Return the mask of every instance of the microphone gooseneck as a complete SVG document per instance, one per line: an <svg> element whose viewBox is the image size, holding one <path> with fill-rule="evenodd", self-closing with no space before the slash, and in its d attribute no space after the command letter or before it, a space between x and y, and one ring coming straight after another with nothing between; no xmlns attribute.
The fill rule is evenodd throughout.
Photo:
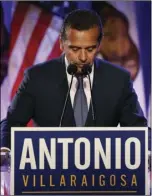
<svg viewBox="0 0 152 196"><path fill-rule="evenodd" d="M89 65L84 65L82 69L82 73L85 77L85 75L89 75L92 71L92 67Z"/></svg>
<svg viewBox="0 0 152 196"><path fill-rule="evenodd" d="M92 72L92 67L89 65L85 65L85 67L84 65L82 69L82 73L84 76L88 75L90 90L91 95L90 104L92 113L92 117L94 125L95 127L96 123L96 120L94 108L93 95L91 85L90 73Z"/></svg>
<svg viewBox="0 0 152 196"><path fill-rule="evenodd" d="M62 111L61 117L60 120L59 127L62 127L63 118L65 113L65 111L67 104L68 97L70 92L73 80L73 78L77 71L77 68L75 64L70 64L67 69L67 71L71 76L72 74L72 76L69 88L68 89L68 93L67 91L66 97Z"/></svg>

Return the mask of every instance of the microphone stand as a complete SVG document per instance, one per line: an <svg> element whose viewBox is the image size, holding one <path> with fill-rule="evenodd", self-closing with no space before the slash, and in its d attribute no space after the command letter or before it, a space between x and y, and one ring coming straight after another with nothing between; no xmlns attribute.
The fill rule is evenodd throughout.
<svg viewBox="0 0 152 196"><path fill-rule="evenodd" d="M91 81L90 76L88 71L87 74L89 79L90 93L91 93L90 104L92 112L92 117L94 126L96 126L96 119L94 109L94 103L93 105L94 101L93 103L93 97L91 85Z"/></svg>
<svg viewBox="0 0 152 196"><path fill-rule="evenodd" d="M73 80L74 74L72 74L72 76L70 84L68 91L66 95L66 97L63 108L60 120L59 127L63 126L62 125L63 118L67 104L68 97L70 92Z"/></svg>

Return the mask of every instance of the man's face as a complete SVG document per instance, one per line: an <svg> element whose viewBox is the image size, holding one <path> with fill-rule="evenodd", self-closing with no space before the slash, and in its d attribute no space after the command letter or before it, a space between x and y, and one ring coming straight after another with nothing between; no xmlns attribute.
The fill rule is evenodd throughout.
<svg viewBox="0 0 152 196"><path fill-rule="evenodd" d="M78 71L81 72L81 70L85 63L86 64L92 64L96 55L98 51L99 43L98 44L99 31L98 27L95 27L88 30L84 30L80 31L75 29L70 28L66 30L66 40L60 40L60 47L63 52L64 52L69 63L74 64L76 64L78 68Z"/></svg>

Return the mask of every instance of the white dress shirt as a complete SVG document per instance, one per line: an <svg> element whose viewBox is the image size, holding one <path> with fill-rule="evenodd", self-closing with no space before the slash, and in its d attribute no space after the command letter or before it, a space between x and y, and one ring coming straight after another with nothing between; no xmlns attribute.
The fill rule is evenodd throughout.
<svg viewBox="0 0 152 196"><path fill-rule="evenodd" d="M88 111L89 109L90 102L91 96L90 88L89 79L87 75L83 80L84 91L87 99ZM74 76L70 92L70 95L72 107L73 107L75 94L77 89L77 78L75 77ZM93 82L94 68L94 64L92 67L92 72L90 73L91 87L92 87ZM71 81L72 75L71 75L66 71L67 75L68 83L70 87L70 83ZM65 55L65 61L66 69L67 71L67 68L69 64L68 60L67 59Z"/></svg>

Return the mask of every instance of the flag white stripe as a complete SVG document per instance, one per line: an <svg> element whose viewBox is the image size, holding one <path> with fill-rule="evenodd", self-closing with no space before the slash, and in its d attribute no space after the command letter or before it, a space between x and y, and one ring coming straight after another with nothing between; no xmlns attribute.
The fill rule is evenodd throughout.
<svg viewBox="0 0 152 196"><path fill-rule="evenodd" d="M133 83L133 86L138 96L138 99L142 109L144 113L145 117L147 117L146 112L145 98L144 89L143 73L142 68L141 67L139 70L139 72L136 78Z"/></svg>
<svg viewBox="0 0 152 196"><path fill-rule="evenodd" d="M59 35L59 31L61 27L62 23L62 19L58 18L60 17L54 16L51 21L49 26L48 29L47 29L43 39L41 42L35 58L34 64L36 64L46 61L48 56L49 56L54 46L54 45L56 42Z"/></svg>
<svg viewBox="0 0 152 196"><path fill-rule="evenodd" d="M60 31L63 21L60 17L56 16L53 16L51 23L51 27L58 32Z"/></svg>
<svg viewBox="0 0 152 196"><path fill-rule="evenodd" d="M0 115L1 120L5 118L6 116L7 110L10 103L10 98L9 100L10 96L8 95L10 95L8 91L8 75L4 80L2 85L1 86L1 117Z"/></svg>
<svg viewBox="0 0 152 196"><path fill-rule="evenodd" d="M20 33L19 34L11 55L9 61L9 68L8 72L9 78L9 92L10 94L12 89L16 79L24 58L25 52L26 54L27 47L31 38L32 33L37 23L37 21L41 12L41 10L32 5L30 6L24 21L23 22Z"/></svg>
<svg viewBox="0 0 152 196"><path fill-rule="evenodd" d="M151 121L152 117L151 119L152 111L152 98L150 94L149 101L148 114L148 126L151 127L152 127L152 119Z"/></svg>

